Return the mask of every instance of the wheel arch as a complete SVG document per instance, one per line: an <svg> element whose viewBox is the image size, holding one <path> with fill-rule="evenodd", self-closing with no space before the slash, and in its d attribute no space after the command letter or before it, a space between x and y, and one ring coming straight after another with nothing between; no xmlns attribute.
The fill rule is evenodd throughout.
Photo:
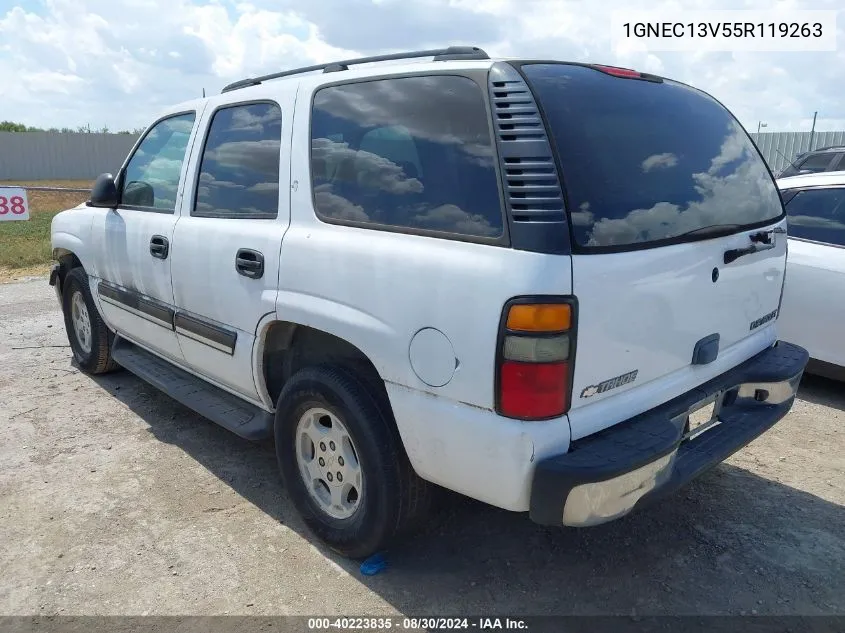
<svg viewBox="0 0 845 633"><path fill-rule="evenodd" d="M65 279L69 271L75 268L80 268L85 269L80 259L75 252L67 248L61 247L54 247L52 250L52 259L58 263L58 267L55 279L51 279L54 283L59 297L63 291Z"/></svg>
<svg viewBox="0 0 845 633"><path fill-rule="evenodd" d="M355 368L390 406L383 378L371 358L355 344L333 333L292 321L272 320L265 324L258 338L259 351L256 375L259 393L275 405L285 383L300 369L307 366L322 364L337 364Z"/></svg>

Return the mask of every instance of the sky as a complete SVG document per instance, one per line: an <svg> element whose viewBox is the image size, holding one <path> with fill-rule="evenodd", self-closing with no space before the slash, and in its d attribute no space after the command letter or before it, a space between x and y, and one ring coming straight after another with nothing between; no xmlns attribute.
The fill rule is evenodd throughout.
<svg viewBox="0 0 845 633"><path fill-rule="evenodd" d="M144 127L167 105L218 91L226 84L246 76L351 57L456 44L479 45L492 56L522 56L620 65L684 81L710 93L727 106L750 132L764 121L766 131L809 131L814 111L818 111L817 131L845 129L845 10L839 11L836 52L645 52L616 47L611 39L611 12L616 9L651 11L729 9L839 9L840 0L727 0L250 0L0 0L0 118L40 127L107 127L112 130Z"/></svg>

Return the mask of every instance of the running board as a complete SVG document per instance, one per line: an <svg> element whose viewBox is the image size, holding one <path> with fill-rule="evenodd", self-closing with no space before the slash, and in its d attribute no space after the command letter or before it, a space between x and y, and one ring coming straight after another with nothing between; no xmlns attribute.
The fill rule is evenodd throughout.
<svg viewBox="0 0 845 633"><path fill-rule="evenodd" d="M111 353L113 360L123 367L182 404L239 436L248 440L257 441L272 437L273 431L274 415L198 378L128 341L116 334Z"/></svg>

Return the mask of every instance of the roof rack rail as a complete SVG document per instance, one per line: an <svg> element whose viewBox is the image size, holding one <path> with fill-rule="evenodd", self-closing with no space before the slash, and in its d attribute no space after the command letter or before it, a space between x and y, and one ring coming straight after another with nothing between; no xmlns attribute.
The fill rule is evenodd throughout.
<svg viewBox="0 0 845 633"><path fill-rule="evenodd" d="M314 71L321 70L325 73L343 71L348 70L350 65L426 57L433 57L435 61L462 60L485 60L490 58L486 52L478 47L470 46L451 46L446 48L404 52L372 56L315 65L240 80L227 85L222 89L221 93L261 84L265 81Z"/></svg>
<svg viewBox="0 0 845 633"><path fill-rule="evenodd" d="M823 151L830 150L838 150L845 149L845 144L836 144L838 145L833 145L822 147L814 148L804 153Z"/></svg>

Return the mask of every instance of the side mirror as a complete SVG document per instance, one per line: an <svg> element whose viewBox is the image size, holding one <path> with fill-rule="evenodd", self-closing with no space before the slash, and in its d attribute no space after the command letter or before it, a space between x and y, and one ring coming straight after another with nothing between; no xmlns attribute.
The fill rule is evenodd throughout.
<svg viewBox="0 0 845 633"><path fill-rule="evenodd" d="M118 194L115 182L111 173L104 173L97 178L92 188L91 195L87 206L106 208L115 208L118 204Z"/></svg>

